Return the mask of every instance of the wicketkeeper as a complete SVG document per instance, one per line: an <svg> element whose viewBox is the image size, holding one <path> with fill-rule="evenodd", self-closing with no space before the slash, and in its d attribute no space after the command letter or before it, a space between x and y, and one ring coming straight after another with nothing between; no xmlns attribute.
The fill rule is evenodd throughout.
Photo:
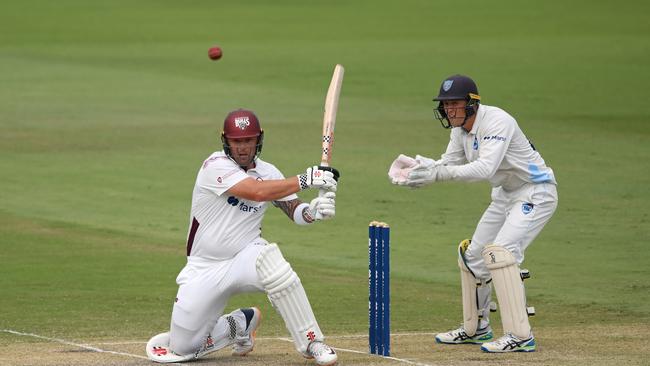
<svg viewBox="0 0 650 366"><path fill-rule="evenodd" d="M256 115L250 110L239 109L228 114L224 121L222 137L223 151L214 152L201 164L193 191L186 253L188 262L175 280L179 286L172 313L170 331L156 335L146 345L146 353L151 360L164 363L189 361L231 345L234 355L244 356L253 350L255 333L261 318L260 310L254 307L238 309L228 314L222 315L228 300L232 295L247 292L265 292L274 307L283 319L299 353L321 365L334 365L337 361L337 353L326 344L299 277L283 256L278 245L267 242L261 235L261 223L269 202L283 211L298 225L306 225L335 217L335 194L339 172L334 168L318 166L307 167L305 173L285 179L281 172L273 165L260 159L264 134ZM308 188L320 189L322 193L308 204L301 201L295 193Z"/></svg>
<svg viewBox="0 0 650 366"><path fill-rule="evenodd" d="M450 344L478 343L485 352L535 351L536 344L529 322L523 279L520 267L524 259L524 252L550 219L556 209L558 199L554 174L521 130L515 119L502 109L482 104L476 84L468 76L454 75L444 80L434 101L440 102L434 112L444 128L451 129L450 140L446 150L438 161L418 155L414 158L401 154L390 167L389 176L393 184L417 188L436 182L449 181L489 181L492 186L492 201L479 221L471 240L462 240L458 250L458 259L461 275L463 322L459 328L435 335L436 342ZM505 335L494 341L489 319L491 284L495 288Z"/></svg>

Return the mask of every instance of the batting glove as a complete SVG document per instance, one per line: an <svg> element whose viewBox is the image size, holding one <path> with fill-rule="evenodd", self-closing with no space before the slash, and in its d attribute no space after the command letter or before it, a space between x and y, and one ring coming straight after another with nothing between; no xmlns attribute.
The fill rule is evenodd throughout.
<svg viewBox="0 0 650 366"><path fill-rule="evenodd" d="M315 198L310 202L308 210L310 215L317 220L327 220L333 218L335 215L335 199L336 195L335 192L329 191Z"/></svg>
<svg viewBox="0 0 650 366"><path fill-rule="evenodd" d="M335 168L322 166L314 166L306 169L305 173L298 175L299 186L301 190L312 188L317 188L333 192L335 192L337 188L337 182L340 175L338 171Z"/></svg>

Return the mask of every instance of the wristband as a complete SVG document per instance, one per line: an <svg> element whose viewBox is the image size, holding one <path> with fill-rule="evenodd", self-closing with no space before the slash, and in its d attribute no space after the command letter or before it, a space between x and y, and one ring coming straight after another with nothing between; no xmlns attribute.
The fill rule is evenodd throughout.
<svg viewBox="0 0 650 366"><path fill-rule="evenodd" d="M314 219L309 213L308 209L310 205L306 203L302 203L295 208L293 215L293 219L296 224L301 225L307 225L313 223Z"/></svg>
<svg viewBox="0 0 650 366"><path fill-rule="evenodd" d="M297 176L298 178L298 182L300 190L304 190L308 188L309 188L309 186L307 182L308 180L307 174L304 174L304 173Z"/></svg>

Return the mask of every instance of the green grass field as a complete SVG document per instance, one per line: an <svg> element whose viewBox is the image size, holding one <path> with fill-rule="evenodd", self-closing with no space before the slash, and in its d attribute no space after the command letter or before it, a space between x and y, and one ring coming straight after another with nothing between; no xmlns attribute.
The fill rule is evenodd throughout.
<svg viewBox="0 0 650 366"><path fill-rule="evenodd" d="M560 203L557 214L527 252L526 266L534 276L527 283L528 298L539 314L531 321L541 342L539 363L576 364L572 351L588 355L594 344L603 346L589 364L643 364L650 356L646 343L650 321L650 193L650 113L647 109L650 49L649 3L641 1L450 2L424 1L113 1L108 2L15 0L3 3L0 15L0 331L0 346L43 341L5 332L9 330L74 341L145 340L168 327L176 275L183 265L191 192L199 165L208 154L221 148L218 136L225 113L242 106L256 110L266 131L263 157L291 176L318 161L323 102L334 64L347 67L337 122L333 165L342 172L335 220L308 227L296 227L278 210L270 209L264 223L264 237L279 244L302 279L323 330L332 336L367 333L367 223L375 218L392 224L392 328L395 333L443 331L458 324L461 314L456 245L470 235L489 200L489 184L439 184L415 191L391 186L385 172L398 153L438 157L446 147L448 134L433 117L431 100L444 76L467 73L477 81L484 104L500 106L511 113L557 175ZM261 336L289 336L263 294L234 297L228 309L257 303L266 314ZM397 356L437 365L440 349L429 336L415 356L403 342L395 346ZM224 58L212 63L206 52L213 43L223 46ZM284 364L303 362L287 345ZM626 350L615 342L641 338ZM5 364L44 364L27 358ZM346 364L372 364L357 355ZM481 355L467 349L468 362ZM300 197L311 200L315 192L303 192ZM568 347L555 336L567 337Z"/></svg>

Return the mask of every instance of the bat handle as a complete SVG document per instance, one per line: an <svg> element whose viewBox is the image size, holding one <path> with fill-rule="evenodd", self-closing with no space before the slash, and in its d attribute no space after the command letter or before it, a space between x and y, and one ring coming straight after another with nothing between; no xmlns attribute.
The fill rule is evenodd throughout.
<svg viewBox="0 0 650 366"><path fill-rule="evenodd" d="M318 197L323 197L327 191L327 190L321 188L318 192ZM315 219L318 220L322 220L323 218L323 216L318 212L316 212L316 216Z"/></svg>
<svg viewBox="0 0 650 366"><path fill-rule="evenodd" d="M320 188L318 192L318 197L323 197L328 191L324 189ZM329 167L329 161L324 158L326 157L323 157L323 158L320 165L322 166ZM316 215L316 220L322 220L323 218L321 214L317 212Z"/></svg>

